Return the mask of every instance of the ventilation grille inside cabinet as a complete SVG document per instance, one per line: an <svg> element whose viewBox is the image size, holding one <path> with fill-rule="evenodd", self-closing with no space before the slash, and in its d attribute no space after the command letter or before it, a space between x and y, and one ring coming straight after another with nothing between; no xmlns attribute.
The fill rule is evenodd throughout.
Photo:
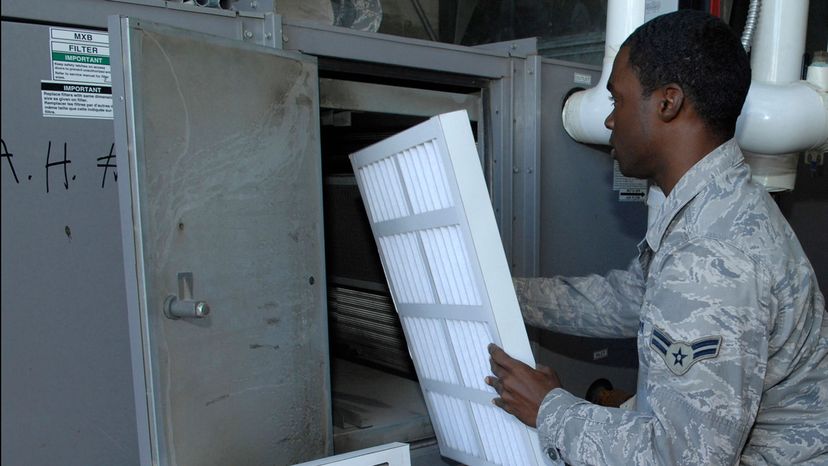
<svg viewBox="0 0 828 466"><path fill-rule="evenodd" d="M402 328L398 317L394 312L390 297L387 294L332 284L328 289L329 328L332 335L332 350L337 356L361 362L365 362L391 369L402 375L413 378L414 369L408 354Z"/></svg>
<svg viewBox="0 0 828 466"><path fill-rule="evenodd" d="M535 432L490 403L496 393L482 381L489 372L488 344L494 341L514 356L530 365L534 364L466 113L462 111L438 116L352 155L351 160L391 292L420 381L443 455L470 465L535 465L544 464Z"/></svg>

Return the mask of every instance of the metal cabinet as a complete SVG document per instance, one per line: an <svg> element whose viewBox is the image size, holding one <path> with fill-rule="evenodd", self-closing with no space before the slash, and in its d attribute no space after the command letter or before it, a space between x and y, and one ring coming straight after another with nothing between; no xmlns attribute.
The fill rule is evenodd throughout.
<svg viewBox="0 0 828 466"><path fill-rule="evenodd" d="M572 142L559 124L559 109L576 73L597 77L597 69L518 54L510 47L471 48L359 32L298 22L282 24L273 13L210 11L174 2L81 0L32 2L3 1L2 196L3 464L289 464L331 454L331 395L326 300L327 265L323 249L323 154L320 127L329 111L418 118L463 108L473 115L481 159L506 254L514 274L527 275L606 270L623 265L643 228L643 208L630 218L612 217L611 161L599 150ZM39 85L49 78L49 26L106 31L108 15L122 15L109 24L114 121L43 118ZM204 301L211 311L206 317L168 318L164 308L174 297L183 307ZM581 240L585 231L614 247L602 250ZM579 225L568 220L577 212Z"/></svg>

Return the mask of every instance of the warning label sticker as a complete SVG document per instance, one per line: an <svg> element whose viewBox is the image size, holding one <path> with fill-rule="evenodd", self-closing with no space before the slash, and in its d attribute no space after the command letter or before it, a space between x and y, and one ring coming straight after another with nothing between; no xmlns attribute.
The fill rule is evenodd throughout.
<svg viewBox="0 0 828 466"><path fill-rule="evenodd" d="M107 33L80 30L57 28L50 28L50 47L52 70L52 79L56 81L65 81L107 84L111 82L109 39Z"/></svg>
<svg viewBox="0 0 828 466"><path fill-rule="evenodd" d="M647 189L632 188L634 189L625 189L619 190L619 201L624 202L642 202L646 201L647 193Z"/></svg>
<svg viewBox="0 0 828 466"><path fill-rule="evenodd" d="M614 161L613 172L613 190L619 191L619 201L624 202L642 202L646 201L648 188L648 184L646 180L628 177L624 176L621 172L617 161Z"/></svg>
<svg viewBox="0 0 828 466"><path fill-rule="evenodd" d="M94 31L49 27L49 34L52 81L41 81L42 107L44 117L113 119L109 38L107 33Z"/></svg>
<svg viewBox="0 0 828 466"><path fill-rule="evenodd" d="M71 83L52 81L41 81L42 107L44 117L108 119L113 119L112 98L112 86L95 85L86 83Z"/></svg>

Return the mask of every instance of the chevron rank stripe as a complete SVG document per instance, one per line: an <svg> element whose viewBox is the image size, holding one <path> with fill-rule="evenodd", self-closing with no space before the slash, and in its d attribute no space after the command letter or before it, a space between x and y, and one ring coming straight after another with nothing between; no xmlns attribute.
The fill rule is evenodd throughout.
<svg viewBox="0 0 828 466"><path fill-rule="evenodd" d="M708 336L690 342L676 341L665 331L654 327L650 341L650 345L664 361L668 369L676 375L683 375L698 361L715 358L718 356L722 341L722 336Z"/></svg>

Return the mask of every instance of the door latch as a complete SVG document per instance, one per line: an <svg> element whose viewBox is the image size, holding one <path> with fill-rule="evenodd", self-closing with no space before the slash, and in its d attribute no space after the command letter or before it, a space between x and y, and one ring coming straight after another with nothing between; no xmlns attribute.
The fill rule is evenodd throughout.
<svg viewBox="0 0 828 466"><path fill-rule="evenodd" d="M165 298L163 311L166 317L170 319L191 318L203 318L210 313L210 306L204 301L193 299L193 276L192 272L179 272L177 276L178 282L178 296L170 294Z"/></svg>

